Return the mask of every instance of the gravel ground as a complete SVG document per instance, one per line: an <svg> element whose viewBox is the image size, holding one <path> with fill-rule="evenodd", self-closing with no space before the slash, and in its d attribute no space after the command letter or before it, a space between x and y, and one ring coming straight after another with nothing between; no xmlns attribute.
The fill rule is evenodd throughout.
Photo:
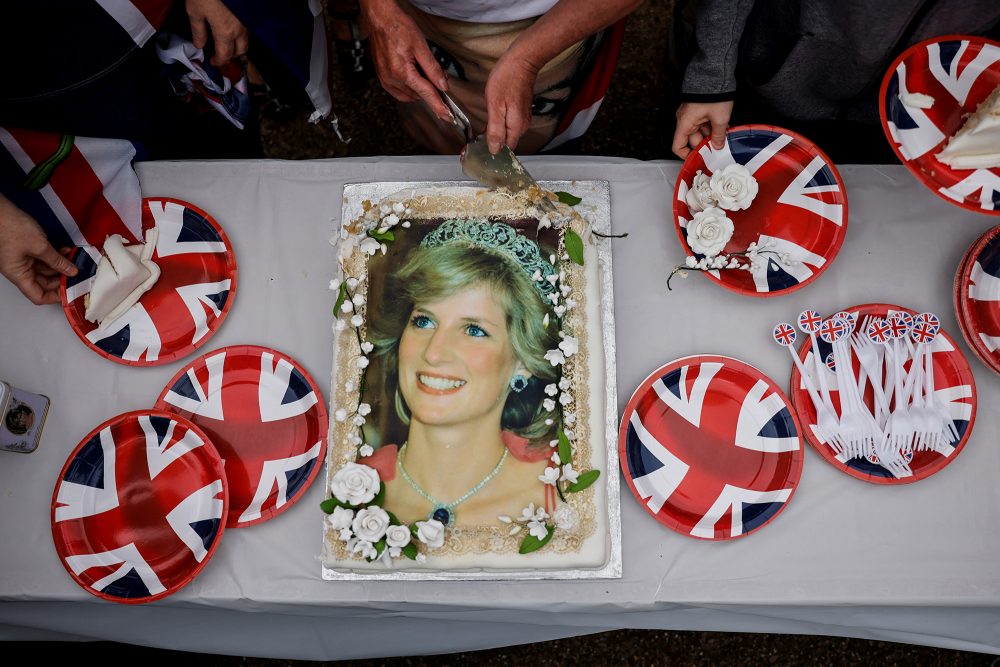
<svg viewBox="0 0 1000 667"><path fill-rule="evenodd" d="M460 665L475 663L494 665L688 665L695 666L750 665L841 665L846 664L980 666L1000 666L995 656L875 641L809 636L639 630L623 630L569 639L469 653L341 662L346 667ZM643 159L669 158L670 111L666 111L667 69L667 40L672 0L650 0L629 19L620 63L607 98L579 150L584 154L622 156ZM281 118L263 117L262 130L265 154L272 158L301 159L374 155L411 155L425 152L399 129L393 102L373 77L360 82L349 82L334 61L331 67L335 111L349 143L340 142L330 124L308 125L306 111L296 111ZM190 654L99 642L84 645L55 643L41 645L14 642L6 647L16 654L21 647L38 657L88 662L115 656L115 662L140 663L149 660L182 661L189 667L206 665L241 666L315 665L323 663ZM336 585L317 581L317 585Z"/></svg>

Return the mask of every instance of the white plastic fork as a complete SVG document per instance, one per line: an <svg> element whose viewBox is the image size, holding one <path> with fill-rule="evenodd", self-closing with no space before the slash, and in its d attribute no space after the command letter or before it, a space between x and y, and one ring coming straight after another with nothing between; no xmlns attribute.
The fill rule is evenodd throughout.
<svg viewBox="0 0 1000 667"><path fill-rule="evenodd" d="M910 401L908 412L914 423L915 432L911 445L913 451L921 451L928 448L929 443L940 430L941 424L935 412L925 404L923 393L923 373L925 364L924 359L927 346L919 341L911 351L913 359L904 391ZM907 339L907 348L913 348L912 343Z"/></svg>
<svg viewBox="0 0 1000 667"><path fill-rule="evenodd" d="M926 356L926 367L925 378L926 398L929 405L937 416L941 424L940 437L936 443L935 450L941 453L945 453L944 446L956 443L960 440L960 435L955 426L954 421L947 407L936 395L936 386L934 381L933 348L933 341L928 347L928 352Z"/></svg>
<svg viewBox="0 0 1000 667"><path fill-rule="evenodd" d="M785 323L780 323L774 328L773 340L778 344L788 350L795 366L799 372L802 383L806 388L816 410L817 424L813 425L814 434L823 442L827 444L839 455L843 450L843 445L839 436L839 422L835 415L829 411L820 396L809 374L794 348L795 334L794 328ZM785 338L777 336L779 327L787 327Z"/></svg>
<svg viewBox="0 0 1000 667"><path fill-rule="evenodd" d="M841 400L842 410L841 422L845 421L842 413L846 410L855 433L852 453L854 458L864 457L874 443L880 441L883 434L876 421L861 397L853 372L853 359L847 341L847 337L853 326L853 321L844 321L846 332L833 342L834 360Z"/></svg>
<svg viewBox="0 0 1000 667"><path fill-rule="evenodd" d="M903 336L894 336L887 350L894 370L893 377L895 392L895 404L886 429L887 436L878 457L884 461L890 461L899 458L901 450L906 452L910 446L915 430L915 426L907 411L907 398L903 390L902 379L904 374L902 354L898 341Z"/></svg>
<svg viewBox="0 0 1000 667"><path fill-rule="evenodd" d="M868 378L870 378L875 398L875 418L879 428L883 430L891 412L882 385L882 372L884 352L880 345L876 345L867 335L869 321L866 317L866 323L860 333L854 333L852 337L852 346ZM859 392L863 396L863 389L859 388Z"/></svg>

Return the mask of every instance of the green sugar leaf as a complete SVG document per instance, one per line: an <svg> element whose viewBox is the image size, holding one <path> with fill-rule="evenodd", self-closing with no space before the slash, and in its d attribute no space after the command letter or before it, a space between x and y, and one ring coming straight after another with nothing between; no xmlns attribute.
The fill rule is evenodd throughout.
<svg viewBox="0 0 1000 667"><path fill-rule="evenodd" d="M564 236L564 243L565 249L571 260L580 266L584 266L584 253L583 242L581 238L576 232L571 229L566 229Z"/></svg>
<svg viewBox="0 0 1000 667"><path fill-rule="evenodd" d="M527 554L538 550L545 546L551 539L554 534L554 526L546 526L547 532L545 537L540 540L533 535L529 535L523 540L519 550L519 554Z"/></svg>
<svg viewBox="0 0 1000 667"><path fill-rule="evenodd" d="M576 482L568 486L567 491L573 493L579 492L589 487L597 480L600 475L600 470L590 470L580 474Z"/></svg>
<svg viewBox="0 0 1000 667"><path fill-rule="evenodd" d="M574 206L578 204L582 201L582 198L576 196L566 192L560 191L555 192L555 193L561 203L565 204L569 206Z"/></svg>

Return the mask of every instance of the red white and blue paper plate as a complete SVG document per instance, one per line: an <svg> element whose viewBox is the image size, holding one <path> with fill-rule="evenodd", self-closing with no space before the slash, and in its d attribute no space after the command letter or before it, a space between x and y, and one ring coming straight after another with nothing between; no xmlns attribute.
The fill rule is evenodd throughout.
<svg viewBox="0 0 1000 667"><path fill-rule="evenodd" d="M814 450L833 466L851 476L872 483L890 485L908 484L927 478L950 464L963 449L971 434L977 411L977 392L972 372L964 355L949 335L942 329L930 348L934 370L934 395L949 411L960 439L946 454L931 450L915 451L909 464L913 476L897 478L880 465L866 458L845 459L814 435L812 428L817 422L816 411L797 369L793 366L789 384L789 395L800 420L805 426L804 436ZM884 318L891 313L900 312L915 316L916 311L890 304L865 304L839 311L850 315L856 324L869 315ZM841 412L835 374L832 369L827 376L831 400L836 411ZM798 353L806 368L812 368L812 349L810 340L806 335ZM831 354L833 346L817 337L820 354L825 360ZM864 399L870 410L874 403L873 389L868 385ZM852 354L852 372L856 378L860 371L860 363L856 354ZM904 366L909 369L909 362Z"/></svg>
<svg viewBox="0 0 1000 667"><path fill-rule="evenodd" d="M291 357L271 349L257 346L231 346L204 354L179 371L160 394L156 408L179 414L200 427L209 436L223 458L229 483L230 505L226 523L228 527L245 527L265 521L287 510L303 495L315 478L325 457L328 417L322 393L306 370Z"/></svg>
<svg viewBox="0 0 1000 667"><path fill-rule="evenodd" d="M639 504L660 523L684 535L709 540L724 540L747 535L766 525L786 507L798 484L803 464L803 449L798 421L785 395L772 380L742 361L722 356L701 355L678 359L659 368L643 381L625 407L619 433L619 452L623 473Z"/></svg>
<svg viewBox="0 0 1000 667"><path fill-rule="evenodd" d="M220 456L203 432L185 419L153 409L120 414L97 427L78 444L64 465L54 491L51 512L52 533L59 559L79 586L98 597L120 603L145 603L168 596L189 583L208 563L222 538L228 501L227 484Z"/></svg>
<svg viewBox="0 0 1000 667"><path fill-rule="evenodd" d="M960 327L966 341L983 363L995 372L1000 373L1000 225L986 232L968 251L959 270L956 283L956 311Z"/></svg>
<svg viewBox="0 0 1000 667"><path fill-rule="evenodd" d="M100 248L78 248L70 258L80 271L74 278L63 277L60 291L64 312L75 333L91 349L114 362L135 366L154 366L180 359L205 344L222 324L234 302L237 282L237 264L230 241L218 223L208 214L189 203L169 198L147 198L143 200L142 230L158 227L158 238L152 259L161 270L160 278L140 300L120 317L102 327L85 319L84 295L91 290L100 254Z"/></svg>
<svg viewBox="0 0 1000 667"><path fill-rule="evenodd" d="M969 210L996 215L1000 214L1000 168L984 169L954 169L936 159L936 155L963 125L966 114L971 113L1000 83L1000 44L980 37L952 35L927 40L910 47L897 58L887 72L880 89L880 115L887 139L901 161L926 187L948 201ZM922 109L904 105L901 96L908 93L927 94L935 100L931 108Z"/></svg>
<svg viewBox="0 0 1000 667"><path fill-rule="evenodd" d="M848 211L846 191L838 171L826 155L808 139L786 129L763 125L744 125L728 129L723 149L715 150L707 139L685 159L677 182L673 206L676 231L687 254L700 260L703 256L693 252L687 243L686 228L693 217L685 198L698 171L709 175L734 163L744 165L757 180L759 191L748 209L725 212L735 225L734 234L723 250L723 254L746 251L751 242L762 244L773 242L772 251L789 254L790 266L764 254L768 261L752 272L740 269L714 270L705 272L711 280L732 291L753 296L773 296L790 293L811 283L829 267L840 249L847 231Z"/></svg>

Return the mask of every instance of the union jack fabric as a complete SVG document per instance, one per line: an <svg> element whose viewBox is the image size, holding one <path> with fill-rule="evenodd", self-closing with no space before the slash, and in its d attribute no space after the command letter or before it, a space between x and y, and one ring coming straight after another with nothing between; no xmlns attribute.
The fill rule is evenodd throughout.
<svg viewBox="0 0 1000 667"><path fill-rule="evenodd" d="M191 424L164 413L149 410L123 414L98 427L81 442L67 462L55 490L52 508L52 531L59 558L74 579L91 594L118 602L139 603L160 599L187 584L206 564L221 539L228 500L222 463L217 452Z"/></svg>
<svg viewBox="0 0 1000 667"><path fill-rule="evenodd" d="M967 268L968 276L964 283L963 303L960 309L960 319L975 351L995 370L1000 371L1000 228L996 228L988 234L978 254L972 257Z"/></svg>
<svg viewBox="0 0 1000 667"><path fill-rule="evenodd" d="M678 532L705 539L729 539L757 530L778 514L791 497L801 473L803 455L797 422L783 394L773 382L748 365L730 358L704 356L677 360L658 370L640 386L624 411L620 439L621 461L627 481L637 499L654 518Z"/></svg>
<svg viewBox="0 0 1000 667"><path fill-rule="evenodd" d="M699 260L702 256L688 249L685 231L694 214L689 209L686 197L697 171L710 175L732 164L741 164L757 179L759 190L750 207L744 210L725 212L735 225L734 235L725 248L724 253L745 251L752 241L763 247L773 242L772 254L761 254L766 261L752 271L732 270L706 272L717 282L736 291L760 294L797 289L812 281L832 261L843 242L847 225L847 197L840 176L831 162L811 142L789 131L766 126L742 126L729 130L724 148L715 151L707 141L684 162L676 189L674 211L680 237L685 248ZM776 253L787 253L791 262L787 265L777 259Z"/></svg>
<svg viewBox="0 0 1000 667"><path fill-rule="evenodd" d="M167 66L166 71L176 90L200 95L208 105L217 111L240 129L249 121L252 113L248 77L239 61L230 61L219 67L211 64L205 56L203 50L196 47L191 41L166 32L158 37L156 49L158 58Z"/></svg>
<svg viewBox="0 0 1000 667"><path fill-rule="evenodd" d="M943 448L944 454L931 450L916 451L911 464L913 477L897 478L870 458L848 458L836 454L815 435L816 412L802 379L793 370L793 377L797 377L790 396L809 440L823 457L852 476L875 483L890 484L908 483L922 479L938 471L950 462L967 441L974 420L977 400L973 376L965 357L946 333L941 330L927 349L931 355L934 371L934 396L948 410L960 438L959 442ZM884 340L890 344L896 335L907 337L913 324L924 322L911 313L894 306L870 304L852 308L847 311L855 324L864 322L867 316L877 317L867 326L874 338ZM835 412L840 415L840 402L837 378L832 369L825 376ZM811 342L807 339L800 350L804 366L810 374L814 373ZM832 345L820 337L817 341L820 358L826 360L832 353ZM860 362L854 354L851 369L854 377L859 377ZM874 403L873 390L868 386L865 399L870 408ZM906 349L905 341L900 341L901 348ZM911 363L907 361L905 367L908 372Z"/></svg>
<svg viewBox="0 0 1000 667"><path fill-rule="evenodd" d="M138 241L141 225L141 197L139 181L132 167L136 154L136 147L126 140L63 136L52 133L0 127L0 192L40 224L55 247L90 246L102 247L107 235L118 234L132 242Z"/></svg>
<svg viewBox="0 0 1000 667"><path fill-rule="evenodd" d="M280 2L261 2L257 0L224 0L227 6L248 29L252 35L268 48L283 65L289 76L302 87L315 109L309 120L314 123L331 114L332 100L328 80L328 52L322 4L319 0L284 0Z"/></svg>
<svg viewBox="0 0 1000 667"><path fill-rule="evenodd" d="M252 346L233 346L203 355L178 373L161 394L155 407L182 415L204 430L224 459L230 486L230 508L226 526L241 527L262 522L288 509L315 479L326 450L327 414L322 395L306 371L292 358L267 348Z"/></svg>
<svg viewBox="0 0 1000 667"><path fill-rule="evenodd" d="M574 96L566 112L559 121L553 137L539 152L544 153L554 153L559 147L564 149L581 138L586 132L596 115L610 86L612 76L616 67L624 35L625 19L623 18L610 27L606 34L586 80Z"/></svg>
<svg viewBox="0 0 1000 667"><path fill-rule="evenodd" d="M106 358L128 365L153 365L166 363L187 355L205 343L227 315L234 299L237 279L235 257L228 239L221 228L208 214L188 203L170 199L145 199L142 204L143 230L157 227L158 235L152 259L161 270L160 277L142 299L117 319L100 326L85 319L84 297L93 287L99 253L96 248L83 248L71 258L79 270L75 277L64 279L63 306L71 326L84 343Z"/></svg>
<svg viewBox="0 0 1000 667"><path fill-rule="evenodd" d="M934 156L942 150L948 139L960 129L966 114L972 112L1000 83L1000 45L978 37L948 37L929 40L915 45L902 54L887 74L882 86L880 111L884 128L897 155L921 182L940 196L971 210L1000 214L1000 168L984 169L954 169L938 161ZM904 94L925 93L935 100L928 110L904 105L901 98Z"/></svg>

